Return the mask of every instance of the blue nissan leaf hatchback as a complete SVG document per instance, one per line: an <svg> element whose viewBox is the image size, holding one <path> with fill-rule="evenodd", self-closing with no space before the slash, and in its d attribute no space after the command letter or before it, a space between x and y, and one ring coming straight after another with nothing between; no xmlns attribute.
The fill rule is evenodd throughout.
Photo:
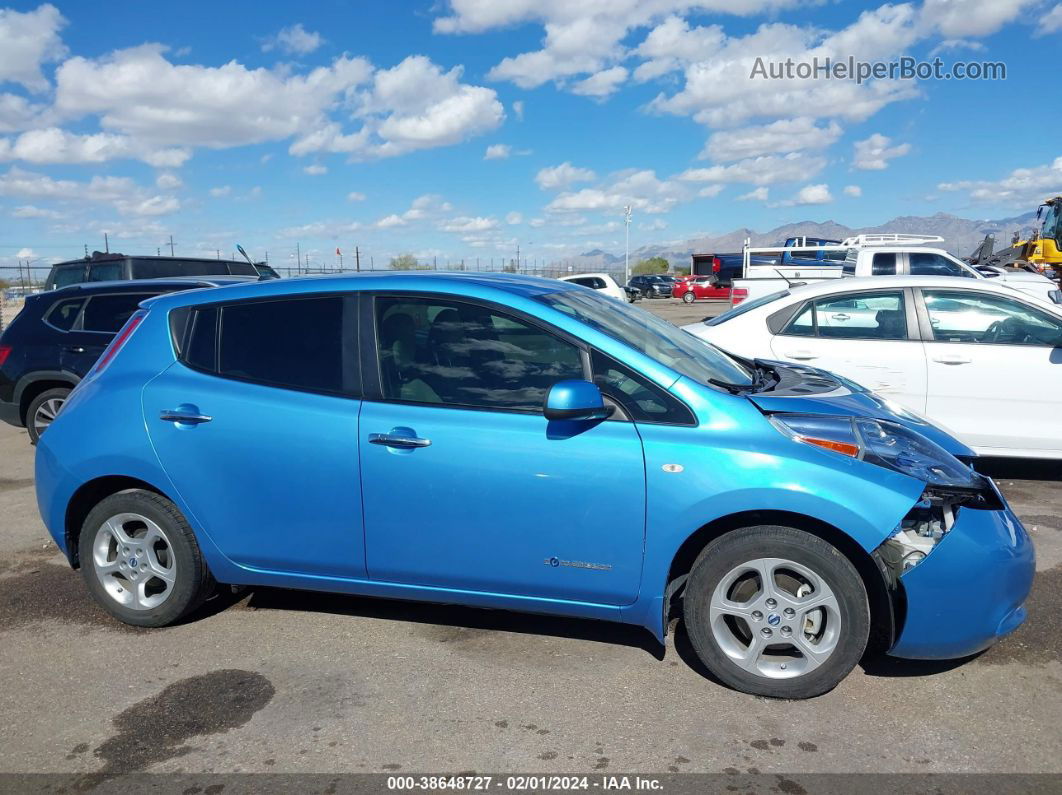
<svg viewBox="0 0 1062 795"><path fill-rule="evenodd" d="M77 388L37 448L36 483L40 510L51 534L101 605L120 621L142 626L166 626L193 611L219 583L320 590L619 621L644 626L663 644L670 617L680 616L697 655L720 681L745 692L793 699L821 695L846 676L869 646L908 658L955 658L981 651L1020 625L1034 570L1033 544L992 481L970 468L971 452L938 428L841 378L808 367L732 358L648 313L563 282L507 275L389 273L266 282L168 295L144 302Z"/></svg>

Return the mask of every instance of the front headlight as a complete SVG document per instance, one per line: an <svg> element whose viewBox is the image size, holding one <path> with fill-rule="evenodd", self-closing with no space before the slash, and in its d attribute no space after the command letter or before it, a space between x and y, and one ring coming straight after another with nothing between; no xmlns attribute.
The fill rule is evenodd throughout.
<svg viewBox="0 0 1062 795"><path fill-rule="evenodd" d="M843 417L793 414L775 414L770 417L771 422L782 432L797 441L891 469L922 481L931 486L980 492L985 486L984 478L934 442L918 433L893 422L864 417Z"/></svg>

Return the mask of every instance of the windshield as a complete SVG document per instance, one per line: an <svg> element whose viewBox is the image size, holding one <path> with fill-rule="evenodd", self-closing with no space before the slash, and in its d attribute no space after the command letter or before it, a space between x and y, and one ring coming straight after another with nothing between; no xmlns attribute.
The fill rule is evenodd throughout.
<svg viewBox="0 0 1062 795"><path fill-rule="evenodd" d="M724 323L749 311L789 295L789 290L781 290L758 298L742 302L741 304L715 317L705 319L703 323L708 326L715 326Z"/></svg>
<svg viewBox="0 0 1062 795"><path fill-rule="evenodd" d="M664 365L700 383L706 384L713 380L731 384L748 385L753 383L752 372L719 350L646 311L595 294L572 290L536 296L537 300L591 327L628 345Z"/></svg>

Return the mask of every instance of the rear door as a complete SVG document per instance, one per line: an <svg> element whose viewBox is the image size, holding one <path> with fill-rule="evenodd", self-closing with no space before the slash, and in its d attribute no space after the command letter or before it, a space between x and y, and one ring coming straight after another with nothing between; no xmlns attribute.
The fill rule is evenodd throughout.
<svg viewBox="0 0 1062 795"><path fill-rule="evenodd" d="M928 364L928 400L925 414L938 420L985 455L995 449L1005 456L1008 450L1062 450L1062 414L1059 397L1062 389L1062 322L1057 316L1017 299L975 290L921 289L921 310Z"/></svg>
<svg viewBox="0 0 1062 795"><path fill-rule="evenodd" d="M144 420L161 463L179 495L195 519L228 558L245 567L288 574L363 578L365 573L357 431L360 406L353 299L341 294L238 302L199 309L189 318L179 360L149 383L143 391Z"/></svg>
<svg viewBox="0 0 1062 795"><path fill-rule="evenodd" d="M88 296L74 326L65 336L60 354L62 369L84 377L116 334L136 310L140 302L159 293L146 291L136 292L101 293Z"/></svg>
<svg viewBox="0 0 1062 795"><path fill-rule="evenodd" d="M922 344L916 335L917 321L909 291L900 289L857 292L828 296L809 301L797 311L780 333L772 338L771 349L779 359L804 363L840 374L868 388L919 412L925 411L926 365Z"/></svg>

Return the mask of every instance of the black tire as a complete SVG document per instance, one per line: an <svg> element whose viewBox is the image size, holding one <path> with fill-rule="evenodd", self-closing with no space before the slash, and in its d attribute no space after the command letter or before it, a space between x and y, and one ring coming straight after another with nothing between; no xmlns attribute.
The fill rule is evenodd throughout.
<svg viewBox="0 0 1062 795"><path fill-rule="evenodd" d="M40 427L38 423L38 413L42 411L48 403L55 406L58 402L59 409L72 390L68 388L54 388L45 391L32 400L27 408L25 419L25 424L31 443L36 445L47 426ZM46 423L50 424L51 418Z"/></svg>
<svg viewBox="0 0 1062 795"><path fill-rule="evenodd" d="M79 540L79 556L83 577L92 596L107 612L124 623L145 627L161 627L173 624L200 606L214 591L215 583L204 560L192 530L178 509L171 501L156 493L144 490L128 490L107 497L94 507L83 524ZM152 609L135 609L122 605L111 596L100 581L94 557L94 545L97 534L105 522L119 514L137 514L155 523L164 533L170 549L175 570L174 581L165 600Z"/></svg>
<svg viewBox="0 0 1062 795"><path fill-rule="evenodd" d="M696 299L696 297L692 291L687 291L689 292L684 293L682 297L683 302L688 303L693 303Z"/></svg>
<svg viewBox="0 0 1062 795"><path fill-rule="evenodd" d="M775 698L802 699L815 697L831 690L848 675L861 658L868 642L870 623L868 599L862 579L853 565L841 552L821 538L793 528L778 526L757 526L732 531L710 543L701 553L692 566L683 596L683 621L693 648L710 672L726 685L743 692ZM820 665L803 674L784 678L774 678L762 673L753 673L738 665L722 648L711 625L710 605L715 588L736 568L747 562L764 558L783 558L807 568L820 577L836 598L839 613L838 636L832 652ZM745 623L752 633L758 630Z"/></svg>

